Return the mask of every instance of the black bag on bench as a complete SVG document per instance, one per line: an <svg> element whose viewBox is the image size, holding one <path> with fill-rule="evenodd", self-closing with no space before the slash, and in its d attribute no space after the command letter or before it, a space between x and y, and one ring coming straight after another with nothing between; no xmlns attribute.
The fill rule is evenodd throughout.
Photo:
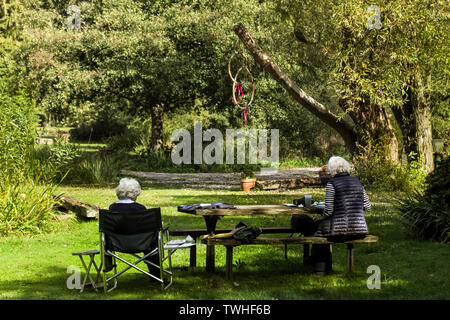
<svg viewBox="0 0 450 320"><path fill-rule="evenodd" d="M235 229L230 232L233 234L233 238L242 242L243 243L248 243L252 240L256 239L262 232L262 230L258 227L246 226L244 223L240 222L236 227Z"/></svg>

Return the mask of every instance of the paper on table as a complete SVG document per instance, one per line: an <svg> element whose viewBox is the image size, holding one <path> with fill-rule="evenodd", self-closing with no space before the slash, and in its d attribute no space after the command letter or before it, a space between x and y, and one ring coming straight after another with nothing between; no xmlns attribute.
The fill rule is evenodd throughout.
<svg viewBox="0 0 450 320"><path fill-rule="evenodd" d="M292 204L285 203L282 205L290 207L296 207L301 208L304 206L302 204L298 205L299 206Z"/></svg>
<svg viewBox="0 0 450 320"><path fill-rule="evenodd" d="M324 209L325 207L325 202L314 202L311 206L318 208Z"/></svg>
<svg viewBox="0 0 450 320"><path fill-rule="evenodd" d="M182 239L180 240L171 240L166 243L166 244L171 245L177 245L181 244L186 243L186 240Z"/></svg>

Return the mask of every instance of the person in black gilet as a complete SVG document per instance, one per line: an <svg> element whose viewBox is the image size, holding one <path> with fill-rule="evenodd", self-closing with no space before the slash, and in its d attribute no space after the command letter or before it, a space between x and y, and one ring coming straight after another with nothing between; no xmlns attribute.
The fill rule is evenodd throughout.
<svg viewBox="0 0 450 320"><path fill-rule="evenodd" d="M123 213L132 212L137 212L146 210L145 206L136 202L137 198L141 192L141 187L138 181L134 179L128 178L124 178L120 180L119 184L116 188L116 194L119 200L109 206L109 211L114 212L125 212ZM152 241L152 246L148 250L144 251L144 255L149 252L158 246L158 236L155 232L155 236ZM149 264L147 264L150 273L159 276L159 269ZM159 265L159 255L158 254L145 259ZM113 261L107 261L106 264L111 263Z"/></svg>
<svg viewBox="0 0 450 320"><path fill-rule="evenodd" d="M326 185L325 206L322 216L314 221L305 215L305 221L302 232L306 236L326 237L329 241L340 242L363 238L368 234L368 230L364 214L364 211L371 209L371 205L365 190L359 179L355 177L350 176L351 166L346 160L340 157L330 157L328 165L328 169L332 177ZM314 265L314 273L321 274L331 271L332 266L330 245L313 245L309 262Z"/></svg>

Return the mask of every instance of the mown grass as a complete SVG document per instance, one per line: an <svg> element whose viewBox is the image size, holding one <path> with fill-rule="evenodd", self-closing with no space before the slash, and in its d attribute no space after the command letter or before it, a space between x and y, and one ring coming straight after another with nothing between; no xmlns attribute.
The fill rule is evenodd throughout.
<svg viewBox="0 0 450 320"><path fill-rule="evenodd" d="M47 234L20 237L12 236L0 238L0 299L68 299L72 300L97 299L259 299L267 300L282 299L449 299L448 263L450 252L447 245L436 242L418 241L409 238L398 216L392 209L392 194L369 193L374 209L366 215L371 234L379 235L379 243L357 246L355 250L355 271L350 274L346 272L346 245L334 245L333 250L333 274L323 277L311 274L311 268L302 266L302 246L289 246L288 259L284 258L284 246L237 246L234 251L234 282L227 281L225 275L225 249L221 247L216 248L216 273L205 273L205 247L199 242L197 250L197 269L189 270L189 250L178 251L174 257L174 285L166 291L161 291L158 283L134 271L128 272L119 278L119 288L108 294L96 293L88 287L83 293L67 288L66 281L69 276L66 269L72 265L82 267L79 258L70 254L75 251L98 248L98 222L82 220L70 215L61 216L53 225L53 231ZM313 194L316 200L324 200L324 189L307 189L291 191L256 191L246 194L240 191L222 191L192 190L156 187L145 187L138 201L149 207L162 207L163 222L173 228L204 228L203 218L177 212L176 205L219 201L237 204L270 204L291 203L293 199L306 193ZM113 187L77 186L62 186L57 190L105 208L116 200ZM226 217L219 221L217 227L233 227L240 221L252 226L288 226L290 217L284 216ZM379 265L381 272L381 289L368 290L366 283L369 276L366 272L368 265Z"/></svg>

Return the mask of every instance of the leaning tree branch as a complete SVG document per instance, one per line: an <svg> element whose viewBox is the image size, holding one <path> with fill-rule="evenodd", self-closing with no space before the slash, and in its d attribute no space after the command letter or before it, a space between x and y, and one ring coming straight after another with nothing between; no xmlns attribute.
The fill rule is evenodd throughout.
<svg viewBox="0 0 450 320"><path fill-rule="evenodd" d="M242 24L238 24L233 27L234 31L258 64L278 82L292 97L309 111L322 121L337 131L343 138L347 147L352 154L355 151L356 141L356 134L352 126L333 113L320 103L310 96L304 91L267 55L250 35Z"/></svg>

